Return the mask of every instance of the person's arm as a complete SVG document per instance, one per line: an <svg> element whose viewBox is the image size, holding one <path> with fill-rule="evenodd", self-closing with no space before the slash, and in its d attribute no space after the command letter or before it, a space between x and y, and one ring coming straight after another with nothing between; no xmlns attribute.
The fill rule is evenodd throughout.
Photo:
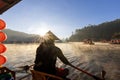
<svg viewBox="0 0 120 80"><path fill-rule="evenodd" d="M71 65L71 64L63 54L61 50L58 48L57 47L57 52L56 50L58 58L65 64L67 65Z"/></svg>

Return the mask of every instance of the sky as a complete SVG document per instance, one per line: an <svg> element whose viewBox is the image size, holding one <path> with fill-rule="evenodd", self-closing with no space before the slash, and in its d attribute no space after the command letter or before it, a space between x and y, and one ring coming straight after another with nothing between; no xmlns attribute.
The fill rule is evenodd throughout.
<svg viewBox="0 0 120 80"><path fill-rule="evenodd" d="M103 22L112 21L120 18L120 0L23 0L5 12L1 15L0 14L0 18L4 20L5 21L7 25L7 29L11 29L17 31L23 32L31 34L37 34L42 35L48 31L50 30L57 36L62 39L63 38L69 38L76 29L80 29L91 24L92 25L97 25L103 23Z"/></svg>

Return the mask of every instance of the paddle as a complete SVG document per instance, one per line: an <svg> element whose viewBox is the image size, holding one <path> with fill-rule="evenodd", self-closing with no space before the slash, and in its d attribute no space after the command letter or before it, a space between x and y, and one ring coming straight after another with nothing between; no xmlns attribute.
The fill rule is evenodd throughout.
<svg viewBox="0 0 120 80"><path fill-rule="evenodd" d="M102 71L102 78L100 78L94 75L83 70L72 65L69 65L72 67L80 71L81 71L86 74L92 77L96 80L105 80L104 75L105 77L106 72L104 71Z"/></svg>
<svg viewBox="0 0 120 80"><path fill-rule="evenodd" d="M102 78L96 76L86 71L76 67L72 65L69 65L72 67L80 71L81 71L86 74L92 77L96 80L105 80L104 76L105 77L106 72L103 70L101 76L102 74ZM27 72L31 66L35 65L33 64L29 66L28 65L24 66L21 67Z"/></svg>
<svg viewBox="0 0 120 80"><path fill-rule="evenodd" d="M27 65L18 67L16 68L21 68L27 72L30 68L31 67L35 64L31 64L33 65Z"/></svg>

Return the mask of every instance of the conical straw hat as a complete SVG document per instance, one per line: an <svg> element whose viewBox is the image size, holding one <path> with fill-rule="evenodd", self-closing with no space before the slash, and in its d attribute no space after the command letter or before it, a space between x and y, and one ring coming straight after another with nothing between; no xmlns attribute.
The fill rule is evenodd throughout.
<svg viewBox="0 0 120 80"><path fill-rule="evenodd" d="M49 31L45 34L44 38L46 39L59 40L61 40L59 38L50 31Z"/></svg>

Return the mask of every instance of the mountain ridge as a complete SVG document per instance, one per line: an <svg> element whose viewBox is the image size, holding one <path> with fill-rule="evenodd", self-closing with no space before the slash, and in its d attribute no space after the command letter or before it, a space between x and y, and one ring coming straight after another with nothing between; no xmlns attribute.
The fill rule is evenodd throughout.
<svg viewBox="0 0 120 80"><path fill-rule="evenodd" d="M3 29L5 30L1 30L5 33L6 33L7 37L7 41L6 39L5 43L16 43L14 42L19 43L26 43L37 42L40 37L40 35L34 34L30 34L23 32L13 30L9 29Z"/></svg>

